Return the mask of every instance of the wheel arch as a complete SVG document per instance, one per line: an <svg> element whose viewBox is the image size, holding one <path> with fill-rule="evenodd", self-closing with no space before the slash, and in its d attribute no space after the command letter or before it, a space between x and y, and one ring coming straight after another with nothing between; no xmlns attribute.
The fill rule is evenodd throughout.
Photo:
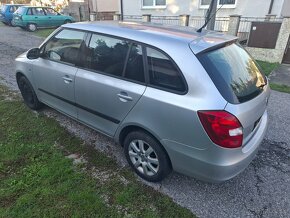
<svg viewBox="0 0 290 218"><path fill-rule="evenodd" d="M137 131L142 131L154 138L160 145L163 150L167 156L169 160L171 169L172 169L172 163L169 155L165 147L161 142L161 138L157 136L149 130L148 129L137 124L130 124L123 127L122 128L119 132L119 133L115 139L123 148L124 141L126 137L130 132Z"/></svg>

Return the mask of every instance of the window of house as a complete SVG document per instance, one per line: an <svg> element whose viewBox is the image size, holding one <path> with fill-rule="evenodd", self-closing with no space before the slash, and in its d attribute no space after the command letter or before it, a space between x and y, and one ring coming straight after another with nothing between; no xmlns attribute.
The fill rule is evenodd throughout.
<svg viewBox="0 0 290 218"><path fill-rule="evenodd" d="M166 0L142 0L142 8L165 8L166 6Z"/></svg>
<svg viewBox="0 0 290 218"><path fill-rule="evenodd" d="M222 7L221 6L224 8L235 8L236 6L236 4L237 0L218 0L218 7ZM200 0L200 8L208 8L211 2L211 0Z"/></svg>
<svg viewBox="0 0 290 218"><path fill-rule="evenodd" d="M72 64L77 64L79 61L79 50L84 40L85 33L84 32L65 29L64 29L57 34L49 40L43 49L43 54L42 56L46 59L48 59L54 61L67 63Z"/></svg>
<svg viewBox="0 0 290 218"><path fill-rule="evenodd" d="M157 50L151 48L147 48L147 56L149 75L150 84L154 86L171 90L182 92L184 92L186 89L184 82L181 75L179 71L175 65L168 56L161 52Z"/></svg>

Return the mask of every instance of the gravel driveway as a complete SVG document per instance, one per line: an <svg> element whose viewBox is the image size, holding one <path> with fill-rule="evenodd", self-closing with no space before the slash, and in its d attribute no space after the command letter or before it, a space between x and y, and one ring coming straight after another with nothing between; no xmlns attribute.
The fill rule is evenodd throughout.
<svg viewBox="0 0 290 218"><path fill-rule="evenodd" d="M267 135L256 158L246 170L235 178L227 182L220 184L208 184L173 172L163 183L151 184L141 181L169 196L177 203L189 209L195 214L200 217L290 217L290 95L273 91L270 99L269 106L270 123ZM13 69L13 61L16 56L29 48L38 46L43 40L19 29L15 28L0 26L0 77L2 77L4 83L12 89L17 89ZM98 149L103 151L117 160L120 166L127 166L121 148L115 145L112 140L88 128L81 125L51 109L47 108L43 112L61 122L59 123L71 132L85 140L85 141Z"/></svg>

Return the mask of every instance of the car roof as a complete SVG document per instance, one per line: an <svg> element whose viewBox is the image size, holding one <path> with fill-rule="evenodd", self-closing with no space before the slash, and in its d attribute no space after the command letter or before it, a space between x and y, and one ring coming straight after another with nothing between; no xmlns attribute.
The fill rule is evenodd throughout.
<svg viewBox="0 0 290 218"><path fill-rule="evenodd" d="M95 21L93 22L83 22L67 24L63 25L63 27L76 29L102 33L121 37L137 41L155 46L154 39L157 43L161 39L166 40L170 43L178 42L190 44L190 47L195 54L199 53L210 48L214 46L222 45L236 40L238 38L233 36L223 34L218 32L212 31L203 30L201 33L197 32L197 29L192 27L175 26L159 24L148 23L138 22L114 21Z"/></svg>

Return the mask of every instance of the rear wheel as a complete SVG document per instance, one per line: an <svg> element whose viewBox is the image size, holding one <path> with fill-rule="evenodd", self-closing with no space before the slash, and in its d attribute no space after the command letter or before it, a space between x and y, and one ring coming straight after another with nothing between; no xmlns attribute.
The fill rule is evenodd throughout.
<svg viewBox="0 0 290 218"><path fill-rule="evenodd" d="M127 160L130 165L139 176L144 179L151 182L156 182L160 181L166 177L171 171L171 166L170 161L166 152L161 146L157 140L150 135L142 131L136 131L128 134L124 142L124 149L125 155Z"/></svg>
<svg viewBox="0 0 290 218"><path fill-rule="evenodd" d="M36 31L37 29L37 25L32 23L30 23L27 25L27 29L32 32Z"/></svg>
<svg viewBox="0 0 290 218"><path fill-rule="evenodd" d="M18 86L19 88L25 103L28 107L34 110L38 110L39 109L43 106L41 102L40 103L34 91L34 90L32 86L26 77L22 76L17 80Z"/></svg>

